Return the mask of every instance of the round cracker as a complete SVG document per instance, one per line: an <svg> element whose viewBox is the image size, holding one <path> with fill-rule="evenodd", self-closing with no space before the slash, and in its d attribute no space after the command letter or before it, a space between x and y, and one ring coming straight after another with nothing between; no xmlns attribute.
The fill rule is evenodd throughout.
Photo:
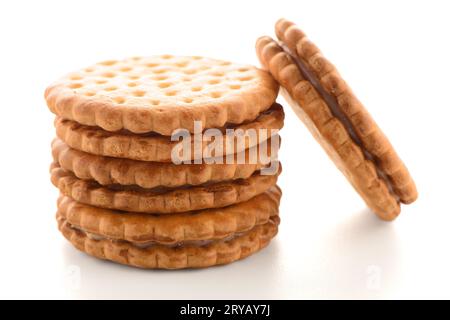
<svg viewBox="0 0 450 320"><path fill-rule="evenodd" d="M272 175L262 175L258 172L248 178L193 187L185 187L165 190L145 189L138 187L114 186L102 186L93 181L79 179L71 172L63 169L56 163L52 163L51 168L51 182L59 189L61 193L79 202L97 207L118 210L146 213L169 214L198 210L223 207L246 201L264 192L276 184L278 174Z"/></svg>
<svg viewBox="0 0 450 320"><path fill-rule="evenodd" d="M172 150L180 141L172 141L170 137L152 134L145 134L139 135L124 131L110 132L97 127L84 126L74 121L57 117L54 122L57 136L72 148L92 154L113 157L145 161L164 162L172 161ZM226 128L220 128L222 145L222 150L213 150L210 157L216 157L239 152L252 147L266 140L271 136L276 134L284 125L284 115L283 108L278 104L274 104L271 108L258 116L254 121L238 125L232 128L235 133L240 132L244 133L243 138L236 135L226 135ZM195 146L195 136L191 136L190 144L191 148L191 159L202 158L206 153L208 146L216 142L205 135L202 135L201 145ZM199 156L195 152L200 152ZM233 148L228 147L230 144Z"/></svg>
<svg viewBox="0 0 450 320"><path fill-rule="evenodd" d="M154 132L164 135L171 135L174 130L181 128L194 132L194 120L202 121L204 128L222 127L228 123L236 124L253 120L262 112L270 107L275 101L278 91L278 85L268 73L253 66L237 64L230 62L201 57L163 55L159 56L138 57L121 60L105 61L66 75L46 89L45 96L49 109L58 116L91 126L98 126L108 131L128 130L134 133L143 133Z"/></svg>
<svg viewBox="0 0 450 320"><path fill-rule="evenodd" d="M259 157L254 161L250 161L252 152L258 154L257 146L234 156L234 163L227 163L224 157L213 163L192 164L174 165L168 162L150 162L99 156L72 149L59 139L55 139L52 143L52 153L54 161L58 162L62 168L74 173L76 177L85 180L93 180L102 185L110 185L117 184L127 186L138 186L144 188L167 187L171 188L188 185L199 185L207 183L249 178L253 173L264 168L269 164ZM241 158L245 159L244 163L238 163L237 159ZM271 154L268 155L271 159L276 160Z"/></svg>
<svg viewBox="0 0 450 320"><path fill-rule="evenodd" d="M256 50L262 64L276 79L282 86L282 92L299 117L303 121L331 158L348 179L370 208L381 218L385 220L393 220L400 212L399 202L410 203L416 199L417 191L414 182L407 169L384 134L376 124L331 63L325 59L317 47L291 22L281 19L276 26L276 33L282 43L283 47L269 37L262 37L257 41ZM322 96L306 78L296 62L295 58L300 59L316 77L326 92L333 97L347 118L361 143L354 140L349 130L331 110Z"/></svg>
<svg viewBox="0 0 450 320"><path fill-rule="evenodd" d="M276 236L278 231L279 217L272 217L266 224L259 225L244 233L229 240L217 240L205 246L188 245L177 247L170 247L159 245L152 246L148 248L139 248L128 242L122 241L106 240L94 240L89 238L84 231L80 230L74 229L63 219L58 219L58 225L61 232L67 240L73 244L77 249L95 257L112 261L118 263L142 268L163 269L200 268L230 263L247 257L257 252L268 245L272 238Z"/></svg>
<svg viewBox="0 0 450 320"><path fill-rule="evenodd" d="M67 220L72 226L90 233L113 239L139 243L152 241L157 243L169 245L185 241L207 240L222 239L235 233L247 231L257 225L265 223L273 216L277 216L282 191L275 185L265 192L245 202L226 207L165 215L153 215L112 210L95 207L77 202L68 197L63 196L58 199L58 211L57 216Z"/></svg>

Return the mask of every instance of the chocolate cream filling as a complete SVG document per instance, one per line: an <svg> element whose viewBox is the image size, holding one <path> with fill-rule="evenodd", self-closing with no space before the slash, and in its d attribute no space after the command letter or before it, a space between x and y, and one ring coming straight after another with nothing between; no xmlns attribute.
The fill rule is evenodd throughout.
<svg viewBox="0 0 450 320"><path fill-rule="evenodd" d="M319 80L309 68L306 62L291 51L284 43L280 42L279 44L286 54L288 54L300 71L305 79L310 83L323 99L333 115L335 117L342 123L350 137L357 146L359 146L362 151L365 158L374 164L378 178L384 181L387 186L389 191L395 198L398 203L399 201L399 196L395 193L389 176L381 169L375 156L366 149L363 142L357 134L354 125L342 109L335 97L330 94L322 85Z"/></svg>
<svg viewBox="0 0 450 320"><path fill-rule="evenodd" d="M160 195L171 192L191 189L194 188L203 188L207 189L206 192L213 192L218 191L225 190L229 188L228 183L232 183L236 185L249 185L244 177L239 179L232 180L214 181L210 181L197 185L193 185L187 184L175 187L161 186L156 187L152 188L147 188L141 187L137 185L122 185L118 184L102 185L95 181L89 180L90 185L94 187L102 187L107 188L113 191L147 192L151 193L154 195ZM261 170L257 170L249 177L247 179L256 177L261 175ZM281 171L278 171L277 174L278 175Z"/></svg>
<svg viewBox="0 0 450 320"><path fill-rule="evenodd" d="M82 229L67 222L67 226L72 229L83 234L88 238L92 240L99 241L104 240L123 243L128 243L136 247L141 249L145 249L150 248L156 246L162 246L170 248L178 248L190 245L198 247L203 247L218 241L222 241L227 242L232 240L245 234L247 232L238 232L230 235L224 238L219 239L207 240L189 240L168 244L164 244L153 240L136 242L132 241L122 240L112 238L104 236L94 233L86 231Z"/></svg>

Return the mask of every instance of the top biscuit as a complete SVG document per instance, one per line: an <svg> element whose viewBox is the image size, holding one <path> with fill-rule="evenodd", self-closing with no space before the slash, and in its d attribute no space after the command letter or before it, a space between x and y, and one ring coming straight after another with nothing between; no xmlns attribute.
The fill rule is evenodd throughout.
<svg viewBox="0 0 450 320"><path fill-rule="evenodd" d="M194 132L194 120L201 120L203 128L223 127L227 124L237 124L254 119L273 104L278 92L278 84L268 73L252 66L239 64L202 57L161 55L162 56L136 57L118 61L114 60L102 62L65 76L46 89L45 96L49 109L58 116L91 126L98 126L108 131L116 131L124 129L136 133L155 132L164 135L171 135L174 130L181 128Z"/></svg>

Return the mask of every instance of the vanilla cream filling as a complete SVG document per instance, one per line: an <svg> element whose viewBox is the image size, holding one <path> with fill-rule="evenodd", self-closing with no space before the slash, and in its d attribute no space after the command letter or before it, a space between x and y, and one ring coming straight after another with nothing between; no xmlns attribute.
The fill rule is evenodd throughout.
<svg viewBox="0 0 450 320"><path fill-rule="evenodd" d="M381 169L377 163L376 157L365 148L363 142L357 134L353 125L349 118L341 108L335 97L330 94L322 85L317 77L309 69L306 62L296 55L284 44L280 42L280 45L285 52L289 55L300 71L305 79L313 86L325 102L333 115L335 117L342 123L350 137L356 145L358 145L362 151L365 158L374 164L378 177L385 182L390 193L394 196L398 203L399 197L394 191L393 186L387 174Z"/></svg>
<svg viewBox="0 0 450 320"><path fill-rule="evenodd" d="M130 244L136 247L141 249L145 249L150 248L156 246L162 246L170 248L177 248L189 245L192 245L198 247L203 247L217 241L221 241L225 242L230 241L236 238L245 234L245 232L238 232L221 239L195 240L190 240L178 242L170 244L163 244L153 240L140 242L135 242L124 240L115 239L113 238L86 231L78 227L68 223L68 226L72 229L85 234L87 238L97 241L105 240L110 241L116 241L125 242Z"/></svg>

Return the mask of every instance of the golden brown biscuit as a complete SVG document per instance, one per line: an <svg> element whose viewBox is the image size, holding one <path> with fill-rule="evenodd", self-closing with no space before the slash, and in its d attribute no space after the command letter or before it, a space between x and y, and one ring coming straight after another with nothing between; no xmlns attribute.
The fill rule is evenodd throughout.
<svg viewBox="0 0 450 320"><path fill-rule="evenodd" d="M57 117L54 122L57 136L68 145L72 148L92 154L112 157L146 161L165 162L170 162L172 150L180 141L171 141L171 137L152 134L135 134L125 131L113 132L105 131L98 127L83 126L74 121L63 119ZM213 157L240 152L266 140L270 136L275 134L283 127L284 115L282 107L278 104L274 104L271 108L258 116L254 121L231 127L236 130L241 130L244 132L256 132L255 138L247 138L239 141L237 137L225 134L225 128L221 128L224 153L212 154ZM194 139L191 137L191 159L201 158L203 152L211 142L210 139L203 136L202 147L199 148L200 156L198 157L194 151ZM259 135L259 129L263 129L268 135ZM225 148L230 142L235 148Z"/></svg>
<svg viewBox="0 0 450 320"><path fill-rule="evenodd" d="M79 203L68 197L63 196L58 199L58 211L57 216L63 218L74 227L96 235L107 237L112 239L129 241L135 244L153 242L168 245L185 241L212 240L225 238L235 233L247 231L257 225L264 224L273 216L277 216L281 192L275 185L265 192L245 202L226 207L166 215L153 215L112 210L99 208Z"/></svg>
<svg viewBox="0 0 450 320"><path fill-rule="evenodd" d="M262 112L268 109L274 102L278 92L278 85L269 74L252 66L239 64L201 57L177 57L169 55L140 57L116 61L106 61L69 74L46 89L45 96L49 109L58 116L75 121L84 125L100 127L108 131L128 130L134 133L143 133L154 132L169 136L175 129L184 128L193 133L195 120L202 121L204 128L216 128L253 120Z"/></svg>
<svg viewBox="0 0 450 320"><path fill-rule="evenodd" d="M64 218L58 217L58 226L64 237L74 245L77 249L95 257L112 261L119 263L142 268L170 269L193 268L199 268L230 263L244 258L267 246L271 239L277 234L279 221L278 216L274 216L264 224L256 226L250 230L224 239L198 244L183 244L175 246L152 245L141 247L134 245L127 241L119 241L106 238L91 238L84 230L74 229Z"/></svg>
<svg viewBox="0 0 450 320"><path fill-rule="evenodd" d="M62 194L82 203L103 208L146 213L169 214L197 210L223 207L246 201L264 192L276 184L278 174L272 175L261 175L258 171L248 178L193 187L167 188L144 189L139 187L114 185L104 187L94 181L78 179L72 172L63 169L56 163L52 163L50 170L52 183L59 189Z"/></svg>
<svg viewBox="0 0 450 320"><path fill-rule="evenodd" d="M111 185L115 184L137 186L144 188L166 187L170 188L187 185L197 185L214 182L248 178L257 171L266 167L269 163L258 157L255 162L249 161L252 153L259 154L258 145L234 156L234 164L226 163L226 159L220 159L221 163L211 163L174 165L170 163L149 162L92 155L69 147L59 139L55 139L52 143L52 152L54 161L58 162L63 169L73 172L77 178L88 180L94 180L102 185ZM237 160L242 157L246 162L239 165ZM269 148L268 155L270 160L272 156ZM269 139L268 145L272 144Z"/></svg>
<svg viewBox="0 0 450 320"><path fill-rule="evenodd" d="M392 220L401 212L399 202L412 203L417 197L417 189L407 169L396 153L389 141L331 63L325 58L317 47L292 22L282 19L277 22L275 29L279 43L268 37L262 37L257 41L256 48L257 54L262 64L282 86L282 92L297 114L304 122L337 166L345 175L368 205L381 219Z"/></svg>

